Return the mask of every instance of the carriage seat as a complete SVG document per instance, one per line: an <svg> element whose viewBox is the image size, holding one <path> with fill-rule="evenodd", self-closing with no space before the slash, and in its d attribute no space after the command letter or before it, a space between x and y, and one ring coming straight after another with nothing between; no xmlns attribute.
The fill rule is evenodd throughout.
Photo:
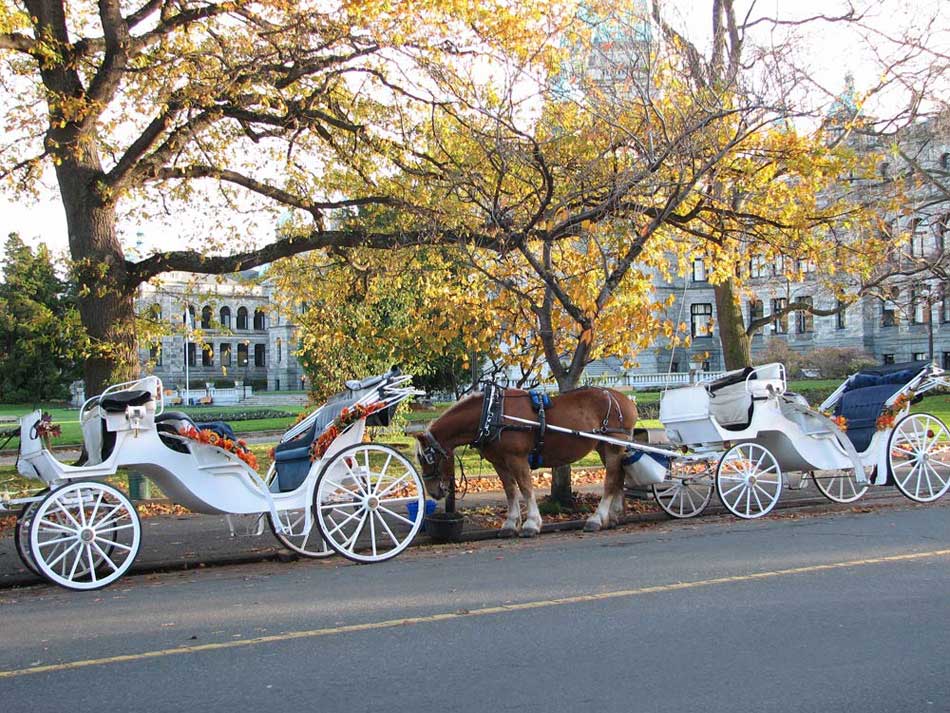
<svg viewBox="0 0 950 713"><path fill-rule="evenodd" d="M927 366L929 362L908 362L875 369L862 370L850 377L842 395L836 404L834 412L835 416L843 416L847 422L846 434L860 453L866 450L876 430L876 423L883 410L885 403L896 393L911 381Z"/></svg>
<svg viewBox="0 0 950 713"><path fill-rule="evenodd" d="M141 406L153 400L150 390L129 390L127 391L117 391L99 400L99 407L104 411L108 413L125 413L127 407L132 406Z"/></svg>
<svg viewBox="0 0 950 713"><path fill-rule="evenodd" d="M311 468L310 453L311 445L339 415L343 409L353 406L359 399L344 392L332 397L319 411L310 427L297 436L276 446L274 457L279 492L288 492L297 489L306 478Z"/></svg>

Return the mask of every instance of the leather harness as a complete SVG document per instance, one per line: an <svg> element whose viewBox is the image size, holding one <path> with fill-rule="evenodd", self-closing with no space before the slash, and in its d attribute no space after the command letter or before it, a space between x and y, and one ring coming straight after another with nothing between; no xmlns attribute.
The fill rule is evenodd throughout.
<svg viewBox="0 0 950 713"><path fill-rule="evenodd" d="M536 426L504 423L504 403L506 389L493 382L485 382L483 389L483 397L482 410L476 435L471 443L472 447L480 448L493 442L506 430L523 431L535 431L535 444L529 455L529 465L533 470L543 465L542 455L547 427L546 406L550 408L550 401L546 395L538 392L528 392L532 407L537 414L538 422ZM605 389L600 389L607 398L607 408L600 427L591 432L597 434L628 434L627 429L623 428L623 413L617 400L611 392ZM609 423L614 410L620 423L620 428L610 428Z"/></svg>

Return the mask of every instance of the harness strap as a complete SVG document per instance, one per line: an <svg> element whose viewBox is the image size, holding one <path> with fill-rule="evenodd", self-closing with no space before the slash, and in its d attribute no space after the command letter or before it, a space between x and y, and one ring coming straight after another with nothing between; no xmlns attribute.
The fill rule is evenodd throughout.
<svg viewBox="0 0 950 713"><path fill-rule="evenodd" d="M593 431L595 433L607 434L609 433L626 434L628 430L623 427L624 423L623 412L616 398L611 392L606 389L601 389L607 398L607 408L600 428ZM615 409L617 412L620 424L620 428L610 428L609 423L611 412Z"/></svg>
<svg viewBox="0 0 950 713"><path fill-rule="evenodd" d="M483 393L482 411L477 432L471 445L477 448L492 442L500 437L503 427L505 389L492 382L488 382Z"/></svg>
<svg viewBox="0 0 950 713"><path fill-rule="evenodd" d="M529 456L529 466L533 469L537 469L543 465L543 459L542 452L544 444L544 438L546 430L546 414L543 399L539 399L537 402L538 427L535 431L535 442L534 447Z"/></svg>

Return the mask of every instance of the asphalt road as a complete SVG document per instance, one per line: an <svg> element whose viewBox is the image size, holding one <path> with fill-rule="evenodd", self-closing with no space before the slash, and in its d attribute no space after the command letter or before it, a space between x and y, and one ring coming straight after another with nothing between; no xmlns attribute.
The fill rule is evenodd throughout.
<svg viewBox="0 0 950 713"><path fill-rule="evenodd" d="M873 712L950 711L950 509L944 505L814 517L774 517L754 524L732 520L642 527L611 533L550 535L534 540L412 550L386 564L367 566L325 562L271 563L128 578L109 589L89 594L39 587L0 593L0 707L12 711L242 711L263 706L322 712L399 711L802 711Z"/></svg>

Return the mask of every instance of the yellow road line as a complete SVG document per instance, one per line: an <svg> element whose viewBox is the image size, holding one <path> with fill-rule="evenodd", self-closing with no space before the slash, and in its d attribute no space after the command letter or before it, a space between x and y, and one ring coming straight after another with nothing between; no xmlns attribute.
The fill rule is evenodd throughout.
<svg viewBox="0 0 950 713"><path fill-rule="evenodd" d="M310 638L393 628L419 624L455 620L470 617L500 614L558 606L677 591L725 584L740 583L799 574L805 574L880 564L950 556L950 548L907 554L861 559L692 581L533 601L488 607L467 611L460 611L284 633L239 640L178 647L130 654L0 671L0 679L43 673L63 671L94 666L139 661L162 657L222 650Z"/></svg>

